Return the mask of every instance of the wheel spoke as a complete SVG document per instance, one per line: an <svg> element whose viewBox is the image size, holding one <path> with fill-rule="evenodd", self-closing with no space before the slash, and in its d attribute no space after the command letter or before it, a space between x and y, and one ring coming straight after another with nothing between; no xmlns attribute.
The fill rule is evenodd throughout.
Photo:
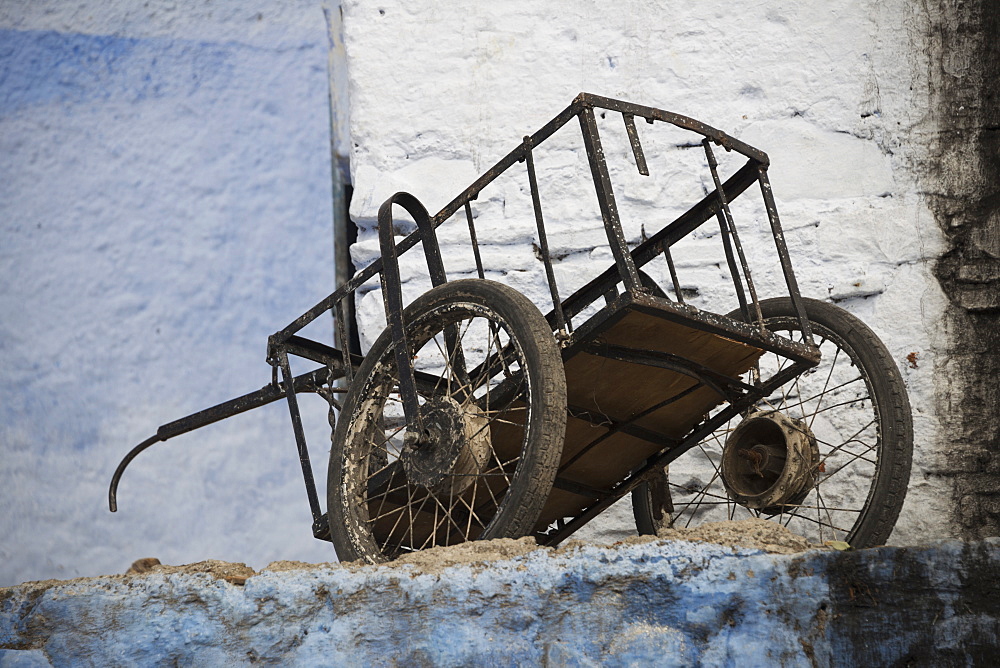
<svg viewBox="0 0 1000 668"><path fill-rule="evenodd" d="M850 535L850 530L836 525L824 523L806 515L802 515L790 513L789 514L790 519L796 519L801 520L812 525L818 525L821 527L826 527L840 532L845 535Z"/></svg>
<svg viewBox="0 0 1000 668"><path fill-rule="evenodd" d="M386 548L399 523L405 515L404 509L400 507L400 512L399 516L393 526L387 534L385 542L382 546L382 550L385 551ZM406 507L409 508L409 502ZM405 534L405 528L404 531Z"/></svg>
<svg viewBox="0 0 1000 668"><path fill-rule="evenodd" d="M703 499L707 494L707 490L719 476L717 472L709 482L694 499L686 504L678 513L678 515L682 514L685 510L693 504L695 504L695 510L692 511L685 525L685 527L689 526L697 510L700 506L699 499Z"/></svg>
<svg viewBox="0 0 1000 668"><path fill-rule="evenodd" d="M817 407L816 405L817 411L822 403L822 400L825 395L834 371L841 349L838 347L831 362L829 371L823 387L818 396ZM815 420L816 413L814 412L808 426L811 429Z"/></svg>
<svg viewBox="0 0 1000 668"><path fill-rule="evenodd" d="M871 426L877 422L874 418L872 420L853 434L841 444L835 447L831 444L825 441L821 441L817 437L817 441L832 448L820 461L820 465L822 465L832 456L843 450L847 452L845 448L848 443L855 442L856 437ZM869 451L875 447L874 445L869 445L862 442L860 443L867 446Z"/></svg>
<svg viewBox="0 0 1000 668"><path fill-rule="evenodd" d="M859 381L863 381L863 378L860 376L849 381L846 381L822 393L818 393L806 399L803 399L797 403L784 407L787 409L796 408L823 396L828 393L832 393L846 386Z"/></svg>
<svg viewBox="0 0 1000 668"><path fill-rule="evenodd" d="M860 459L869 463L876 465L874 461L866 459L860 454L851 453L851 459L847 462L824 477L821 482L828 480L838 473L848 468L851 464Z"/></svg>

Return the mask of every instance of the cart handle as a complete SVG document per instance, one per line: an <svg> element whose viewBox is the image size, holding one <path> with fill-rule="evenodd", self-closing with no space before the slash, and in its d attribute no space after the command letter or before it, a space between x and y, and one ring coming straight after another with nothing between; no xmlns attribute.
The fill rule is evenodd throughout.
<svg viewBox="0 0 1000 668"><path fill-rule="evenodd" d="M399 384L404 414L408 425L419 435L423 430L413 369L403 316L403 303L397 249L394 239L392 208L397 203L410 214L417 226L417 231L423 246L429 274L434 288L448 281L432 221L427 210L417 197L407 192L397 192L383 202L378 213L378 228L382 262L380 281L387 320L393 339L396 365L399 375Z"/></svg>
<svg viewBox="0 0 1000 668"><path fill-rule="evenodd" d="M124 471L137 455L157 442L161 442L246 411L272 403L286 396L285 388L277 384L269 384L256 391L206 409L159 427L155 435L145 440L128 452L118 465L112 477L108 498L110 512L117 512L117 489ZM294 378L292 385L295 393L306 392L314 392L329 379L330 367L322 367Z"/></svg>

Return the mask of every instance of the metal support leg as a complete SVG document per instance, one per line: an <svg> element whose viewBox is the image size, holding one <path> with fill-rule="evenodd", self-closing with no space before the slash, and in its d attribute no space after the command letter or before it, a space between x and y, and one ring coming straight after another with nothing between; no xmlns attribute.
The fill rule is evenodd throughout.
<svg viewBox="0 0 1000 668"><path fill-rule="evenodd" d="M298 404L287 354L283 349L278 354L278 359L281 370L282 380L291 418L296 444L310 508L314 522L318 521L322 514L320 507L303 428Z"/></svg>
<svg viewBox="0 0 1000 668"><path fill-rule="evenodd" d="M568 334L566 327L565 317L554 274L545 231L531 147L531 137L524 137L526 163L533 206L539 241L539 248L541 253L552 300L557 329L564 334Z"/></svg>
<svg viewBox="0 0 1000 668"><path fill-rule="evenodd" d="M805 344L813 345L813 341L811 329L801 298L780 223L772 191L767 175L767 167L762 165L758 169L758 178L780 262L791 300L798 316Z"/></svg>

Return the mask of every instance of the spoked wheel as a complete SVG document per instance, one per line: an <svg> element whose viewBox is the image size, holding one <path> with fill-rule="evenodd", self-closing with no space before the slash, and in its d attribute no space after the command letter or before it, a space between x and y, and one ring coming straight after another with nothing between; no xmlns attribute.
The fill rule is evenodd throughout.
<svg viewBox="0 0 1000 668"><path fill-rule="evenodd" d="M639 533L656 533L664 527L685 528L705 522L760 517L778 522L814 542L842 540L859 549L885 543L902 507L910 472L913 436L910 409L902 378L886 348L863 322L832 304L804 298L807 317L822 355L820 364L787 383L743 417L738 416L676 461L663 474L633 490L632 501ZM804 340L790 298L763 300L760 305L768 329L796 341ZM768 378L788 363L785 359L767 352L759 361L761 377Z"/></svg>
<svg viewBox="0 0 1000 668"><path fill-rule="evenodd" d="M483 280L458 280L441 285L418 298L403 313L416 376L424 435L419 439L407 438L391 333L385 330L368 353L347 396L333 439L329 471L328 493L331 536L341 561L383 562L412 551L480 539L525 536L531 531L551 490L562 448L566 416L566 386L560 352L546 320L528 299L505 285Z"/></svg>

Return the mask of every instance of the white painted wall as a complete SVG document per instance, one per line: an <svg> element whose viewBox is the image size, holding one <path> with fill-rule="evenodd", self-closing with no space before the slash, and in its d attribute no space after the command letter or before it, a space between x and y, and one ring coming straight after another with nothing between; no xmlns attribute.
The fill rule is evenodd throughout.
<svg viewBox="0 0 1000 668"><path fill-rule="evenodd" d="M107 510L107 485L118 460L159 425L265 385L271 376L264 360L267 337L333 289L328 59L332 51L320 1L112 2L43 0L0 4L0 509L0 586L33 579L123 572L136 558L154 556L166 563L187 563L212 557L263 565L274 559L332 560L332 547L314 540L288 417L280 403L153 448L135 461L121 484L117 516ZM307 402L318 470L322 475L329 441L324 407Z"/></svg>
<svg viewBox="0 0 1000 668"><path fill-rule="evenodd" d="M927 95L922 45L924 18L910 2L838 1L827 3L779 2L742 6L716 0L694 3L527 1L496 3L385 0L377 4L348 0L344 4L350 87L355 194L351 214L364 228L352 254L363 265L378 255L374 223L379 204L396 190L409 190L436 212L477 176L584 91L625 99L696 117L770 153L773 165L770 173L801 289L806 296L834 299L867 322L886 343L906 377L914 412L916 450L909 497L892 541L904 544L952 534L947 522L951 490L924 473L931 454L943 446L938 440L931 369L947 335L939 327L945 300L931 274L931 262L944 250L940 233L917 188L914 161L923 154ZM603 235L582 157L568 150L569 143L553 137L557 155L539 169L543 205L554 251L571 253L556 269L565 293L612 262L606 250L592 250ZM550 307L540 264L530 250L534 226L525 177L502 185L474 208L482 217L480 237L491 273L524 292L546 312ZM640 220L663 221L679 195L705 192L687 167L653 163L652 169L667 169L665 186L640 185L618 119L603 140L613 174L625 179L634 191L630 198L619 197L627 237L638 239ZM700 305L721 311L723 279L696 243L680 267L682 283L701 289ZM451 237L442 229L446 262L455 276L473 270L460 218ZM584 531L590 538L616 538L632 531L629 507L621 504L607 518ZM384 322L379 292L372 291L359 304L364 341L371 343ZM767 263L766 235L760 225L747 235L752 255ZM409 279L403 290L407 299L419 294L427 284ZM758 281L773 290L773 269L757 270ZM404 279L420 276L420 265L403 265ZM917 352L918 368L905 363L910 352Z"/></svg>
<svg viewBox="0 0 1000 668"><path fill-rule="evenodd" d="M121 571L141 556L178 564L213 557L263 565L273 559L332 560L330 545L314 541L284 406L277 404L159 446L140 456L123 480L118 516L106 511L106 483L119 458L160 424L266 384L265 339L332 288L327 66L332 54L319 2L59 2L0 4L0 438L0 583ZM938 325L944 301L928 271L942 244L937 230L914 185L913 160L921 154L926 97L920 12L906 2L777 3L741 8L713 0L692 5L640 3L408 3L345 4L354 134L355 215L367 229L354 252L359 261L372 258L374 211L388 193L407 188L436 209L583 89L693 115L768 150L774 162L771 174L804 293L816 296L872 294L841 302L880 332L906 374L915 411L917 451L910 496L894 540L903 543L945 534L950 490L925 478L922 464L939 448L930 375L945 335ZM493 268L514 269L506 279L544 305L539 266L530 252L531 218L512 196L510 214L495 220L488 257ZM322 489L327 434L322 406L309 403L307 417ZM609 260L588 250L559 270L570 279ZM552 230L574 210L551 195L543 199ZM378 334L379 302L369 297L363 312L366 339ZM686 280L706 289L715 283L695 261ZM605 538L630 530L628 515L604 523ZM589 249L592 228L562 242L566 249ZM920 368L910 369L902 360L916 350Z"/></svg>

